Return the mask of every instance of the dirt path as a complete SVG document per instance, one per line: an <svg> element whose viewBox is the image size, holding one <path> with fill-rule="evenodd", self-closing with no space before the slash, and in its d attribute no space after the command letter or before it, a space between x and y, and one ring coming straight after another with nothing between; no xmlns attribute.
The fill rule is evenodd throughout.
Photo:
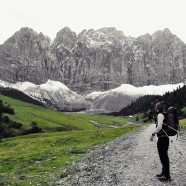
<svg viewBox="0 0 186 186"><path fill-rule="evenodd" d="M171 170L172 182L161 182L157 179L156 179L155 175L161 171L161 166L157 152L156 141L150 142L149 138L151 134L155 127L155 125L150 125L131 135L121 137L103 146L96 148L89 153L86 158L83 159L75 164L71 171L70 176L67 177L60 180L56 183L57 185L70 186L143 186L177 186L186 186L186 148L185 144L186 140L186 135L181 136L179 140L176 140L173 136L173 143L170 143L169 152ZM179 153L180 149L182 152L183 156Z"/></svg>

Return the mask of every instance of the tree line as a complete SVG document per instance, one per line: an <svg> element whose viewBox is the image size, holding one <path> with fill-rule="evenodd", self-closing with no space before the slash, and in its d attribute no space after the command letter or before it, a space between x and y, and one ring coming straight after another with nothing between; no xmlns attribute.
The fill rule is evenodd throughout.
<svg viewBox="0 0 186 186"><path fill-rule="evenodd" d="M149 113L153 114L154 112L154 107L156 103L160 101L164 101L166 103L167 107L174 106L178 109L180 117L185 117L185 112L184 114L181 110L185 107L186 107L186 85L185 85L181 88L182 87L178 87L175 91L166 93L162 96L156 95L149 95L143 96L134 101L129 105L118 112L116 113L112 113L115 115L122 116L133 115L139 113L143 113L147 114Z"/></svg>

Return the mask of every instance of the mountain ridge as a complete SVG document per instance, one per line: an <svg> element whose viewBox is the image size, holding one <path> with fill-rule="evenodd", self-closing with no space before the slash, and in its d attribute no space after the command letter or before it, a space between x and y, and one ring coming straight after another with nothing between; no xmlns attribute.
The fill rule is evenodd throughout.
<svg viewBox="0 0 186 186"><path fill-rule="evenodd" d="M29 81L38 84L45 83L49 79L61 82L73 90L80 93L89 93L93 91L104 91L115 88L123 84L130 84L136 86L169 84L173 84L181 82L185 82L186 76L186 44L182 41L167 28L166 29L157 31L153 35L147 34L143 35L136 38L125 36L123 32L111 27L109 28L106 27L95 30L91 29L82 31L78 35L69 28L65 27L58 32L53 42L48 37L36 32L32 29L26 28L22 28L6 41L4 44L0 45L0 78L10 82Z"/></svg>

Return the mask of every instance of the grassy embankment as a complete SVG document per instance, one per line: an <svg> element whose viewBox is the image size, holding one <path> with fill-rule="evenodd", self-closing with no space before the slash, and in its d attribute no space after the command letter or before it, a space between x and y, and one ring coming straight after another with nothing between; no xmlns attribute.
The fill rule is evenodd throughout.
<svg viewBox="0 0 186 186"><path fill-rule="evenodd" d="M181 131L186 131L186 119L182 119L184 120L180 120L180 125ZM181 110L182 112L184 117L186 118L186 107L185 107Z"/></svg>
<svg viewBox="0 0 186 186"><path fill-rule="evenodd" d="M49 185L49 183L54 181L62 175L61 168L67 166L81 158L91 147L107 142L117 137L127 133L130 133L138 129L141 126L129 126L115 129L107 126L114 125L120 126L135 119L118 117L96 115L80 114L72 114L74 113L67 114L56 112L50 109L41 108L41 107L19 101L0 95L0 98L14 109L16 115L7 115L13 120L22 123L24 128L29 128L32 121L37 122L38 126L42 128L45 133L27 135L3 139L0 142L0 185L38 185L36 184L45 185ZM95 126L92 121L99 123L99 127Z"/></svg>

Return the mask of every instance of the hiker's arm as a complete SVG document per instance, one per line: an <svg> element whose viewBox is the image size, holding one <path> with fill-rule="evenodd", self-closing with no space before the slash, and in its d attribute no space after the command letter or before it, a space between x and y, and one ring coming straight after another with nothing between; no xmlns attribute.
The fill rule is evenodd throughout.
<svg viewBox="0 0 186 186"><path fill-rule="evenodd" d="M154 133L153 131L153 135L155 135L161 130L163 125L164 115L160 113L159 115L158 113L158 125L155 131Z"/></svg>

